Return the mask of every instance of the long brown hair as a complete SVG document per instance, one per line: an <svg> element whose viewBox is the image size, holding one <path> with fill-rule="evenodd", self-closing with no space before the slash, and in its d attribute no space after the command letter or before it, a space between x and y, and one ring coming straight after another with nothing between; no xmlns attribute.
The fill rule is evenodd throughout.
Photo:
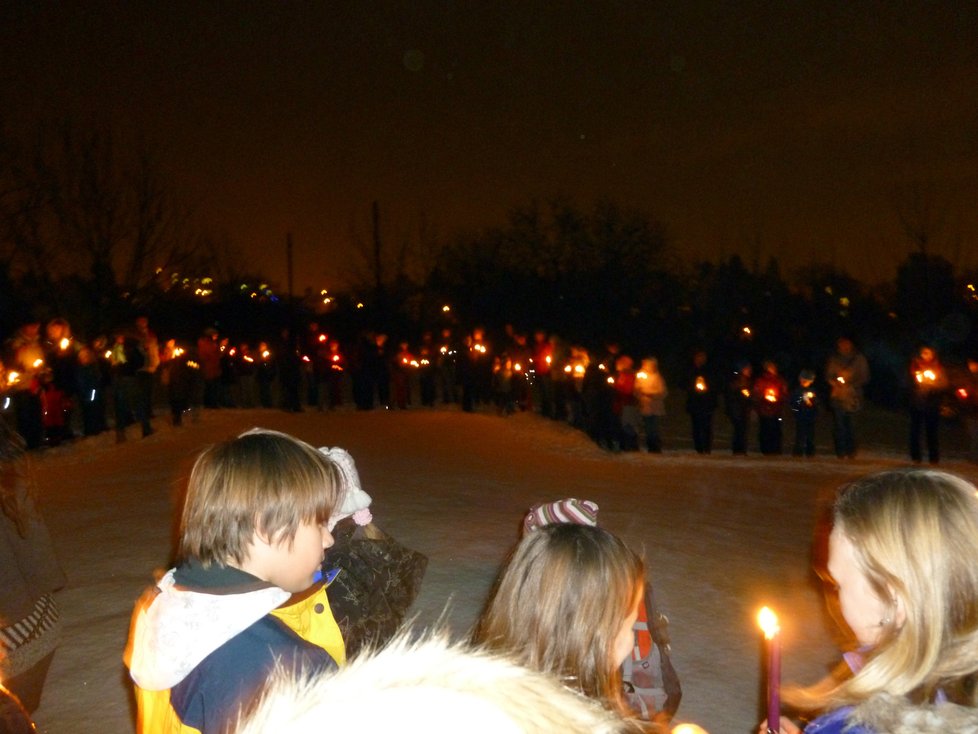
<svg viewBox="0 0 978 734"><path fill-rule="evenodd" d="M568 686L603 703L609 709L625 715L631 715L622 697L620 662L614 655L615 640L644 590L644 562L619 539L601 528L574 524L549 524L527 534L515 549L496 586L494 594L476 633L476 641L511 657L530 668L556 675Z"/></svg>

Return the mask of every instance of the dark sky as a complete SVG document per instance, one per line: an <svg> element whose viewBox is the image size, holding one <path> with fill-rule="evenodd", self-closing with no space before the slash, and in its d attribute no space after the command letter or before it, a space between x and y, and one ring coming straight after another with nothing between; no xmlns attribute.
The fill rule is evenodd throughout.
<svg viewBox="0 0 978 734"><path fill-rule="evenodd" d="M242 245L251 263L285 284L285 232L295 235L297 287L338 285L351 260L351 239L370 240L370 201L380 201L385 239L415 238L423 220L438 235L501 223L512 206L561 194L587 205L604 196L662 219L687 261L739 252L749 259L776 254L788 268L814 261L835 263L868 280L889 278L910 248L896 213L915 189L930 209L936 250L962 266L978 263L978 2L918 2L517 2L283 2L261 2L7 2L0 6L0 103L7 118L22 122L71 115L145 133L162 152L176 179L209 225Z"/></svg>

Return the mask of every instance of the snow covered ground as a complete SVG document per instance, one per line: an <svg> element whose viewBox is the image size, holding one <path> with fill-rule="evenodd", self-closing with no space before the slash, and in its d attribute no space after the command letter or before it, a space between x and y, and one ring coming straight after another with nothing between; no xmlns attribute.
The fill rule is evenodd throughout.
<svg viewBox="0 0 978 734"><path fill-rule="evenodd" d="M771 605L782 618L785 679L806 682L819 678L836 657L832 632L809 561L816 501L850 478L876 470L905 464L905 417L888 414L863 414L859 428L865 447L858 460L842 462L829 455L827 426L823 426L815 459L732 457L727 452L723 418L717 418L719 452L704 458L691 452L686 418L676 409L665 423L666 454L606 454L568 426L523 413L508 418L446 409L288 414L270 410L209 410L197 421L175 430L158 417L156 435L118 445L110 434L41 453L33 461L40 502L70 581L58 597L66 623L66 638L54 660L37 722L42 733L133 732L133 712L127 677L121 661L132 604L157 569L166 567L172 550L174 501L199 449L255 425L291 432L315 445L340 445L355 456L365 488L374 498L375 522L399 541L428 555L430 562L416 610L418 626L443 618L457 635L464 635L478 614L502 559L516 540L523 512L536 502L570 496L595 500L600 506L599 522L645 553L660 604L671 620L674 660L685 690L678 720L697 722L714 734L753 732L761 715L761 642L754 618L761 605ZM978 468L960 459L960 438L951 432L945 468L977 481Z"/></svg>

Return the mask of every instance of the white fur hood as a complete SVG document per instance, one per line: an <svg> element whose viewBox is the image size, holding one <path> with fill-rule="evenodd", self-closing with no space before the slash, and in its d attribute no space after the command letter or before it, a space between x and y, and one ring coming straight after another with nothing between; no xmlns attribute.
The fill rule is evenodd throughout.
<svg viewBox="0 0 978 734"><path fill-rule="evenodd" d="M881 734L978 734L978 709L947 703L942 703L927 705L915 705L900 697L880 694L854 708L850 721L868 727Z"/></svg>
<svg viewBox="0 0 978 734"><path fill-rule="evenodd" d="M173 569L159 581L155 593L149 593L137 605L133 615L131 634L126 659L133 681L144 690L163 690L171 688L182 680L209 654L289 599L288 591L273 586L235 594L216 594L184 589L175 585Z"/></svg>

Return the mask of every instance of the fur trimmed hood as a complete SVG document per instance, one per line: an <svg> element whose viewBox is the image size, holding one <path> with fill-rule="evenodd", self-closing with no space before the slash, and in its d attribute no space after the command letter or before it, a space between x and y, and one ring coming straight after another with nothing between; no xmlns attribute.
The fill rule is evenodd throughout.
<svg viewBox="0 0 978 734"><path fill-rule="evenodd" d="M886 694L879 694L856 707L852 712L850 723L864 726L880 734L978 734L978 708L972 708L949 703L941 703L925 705L914 705L903 698Z"/></svg>

